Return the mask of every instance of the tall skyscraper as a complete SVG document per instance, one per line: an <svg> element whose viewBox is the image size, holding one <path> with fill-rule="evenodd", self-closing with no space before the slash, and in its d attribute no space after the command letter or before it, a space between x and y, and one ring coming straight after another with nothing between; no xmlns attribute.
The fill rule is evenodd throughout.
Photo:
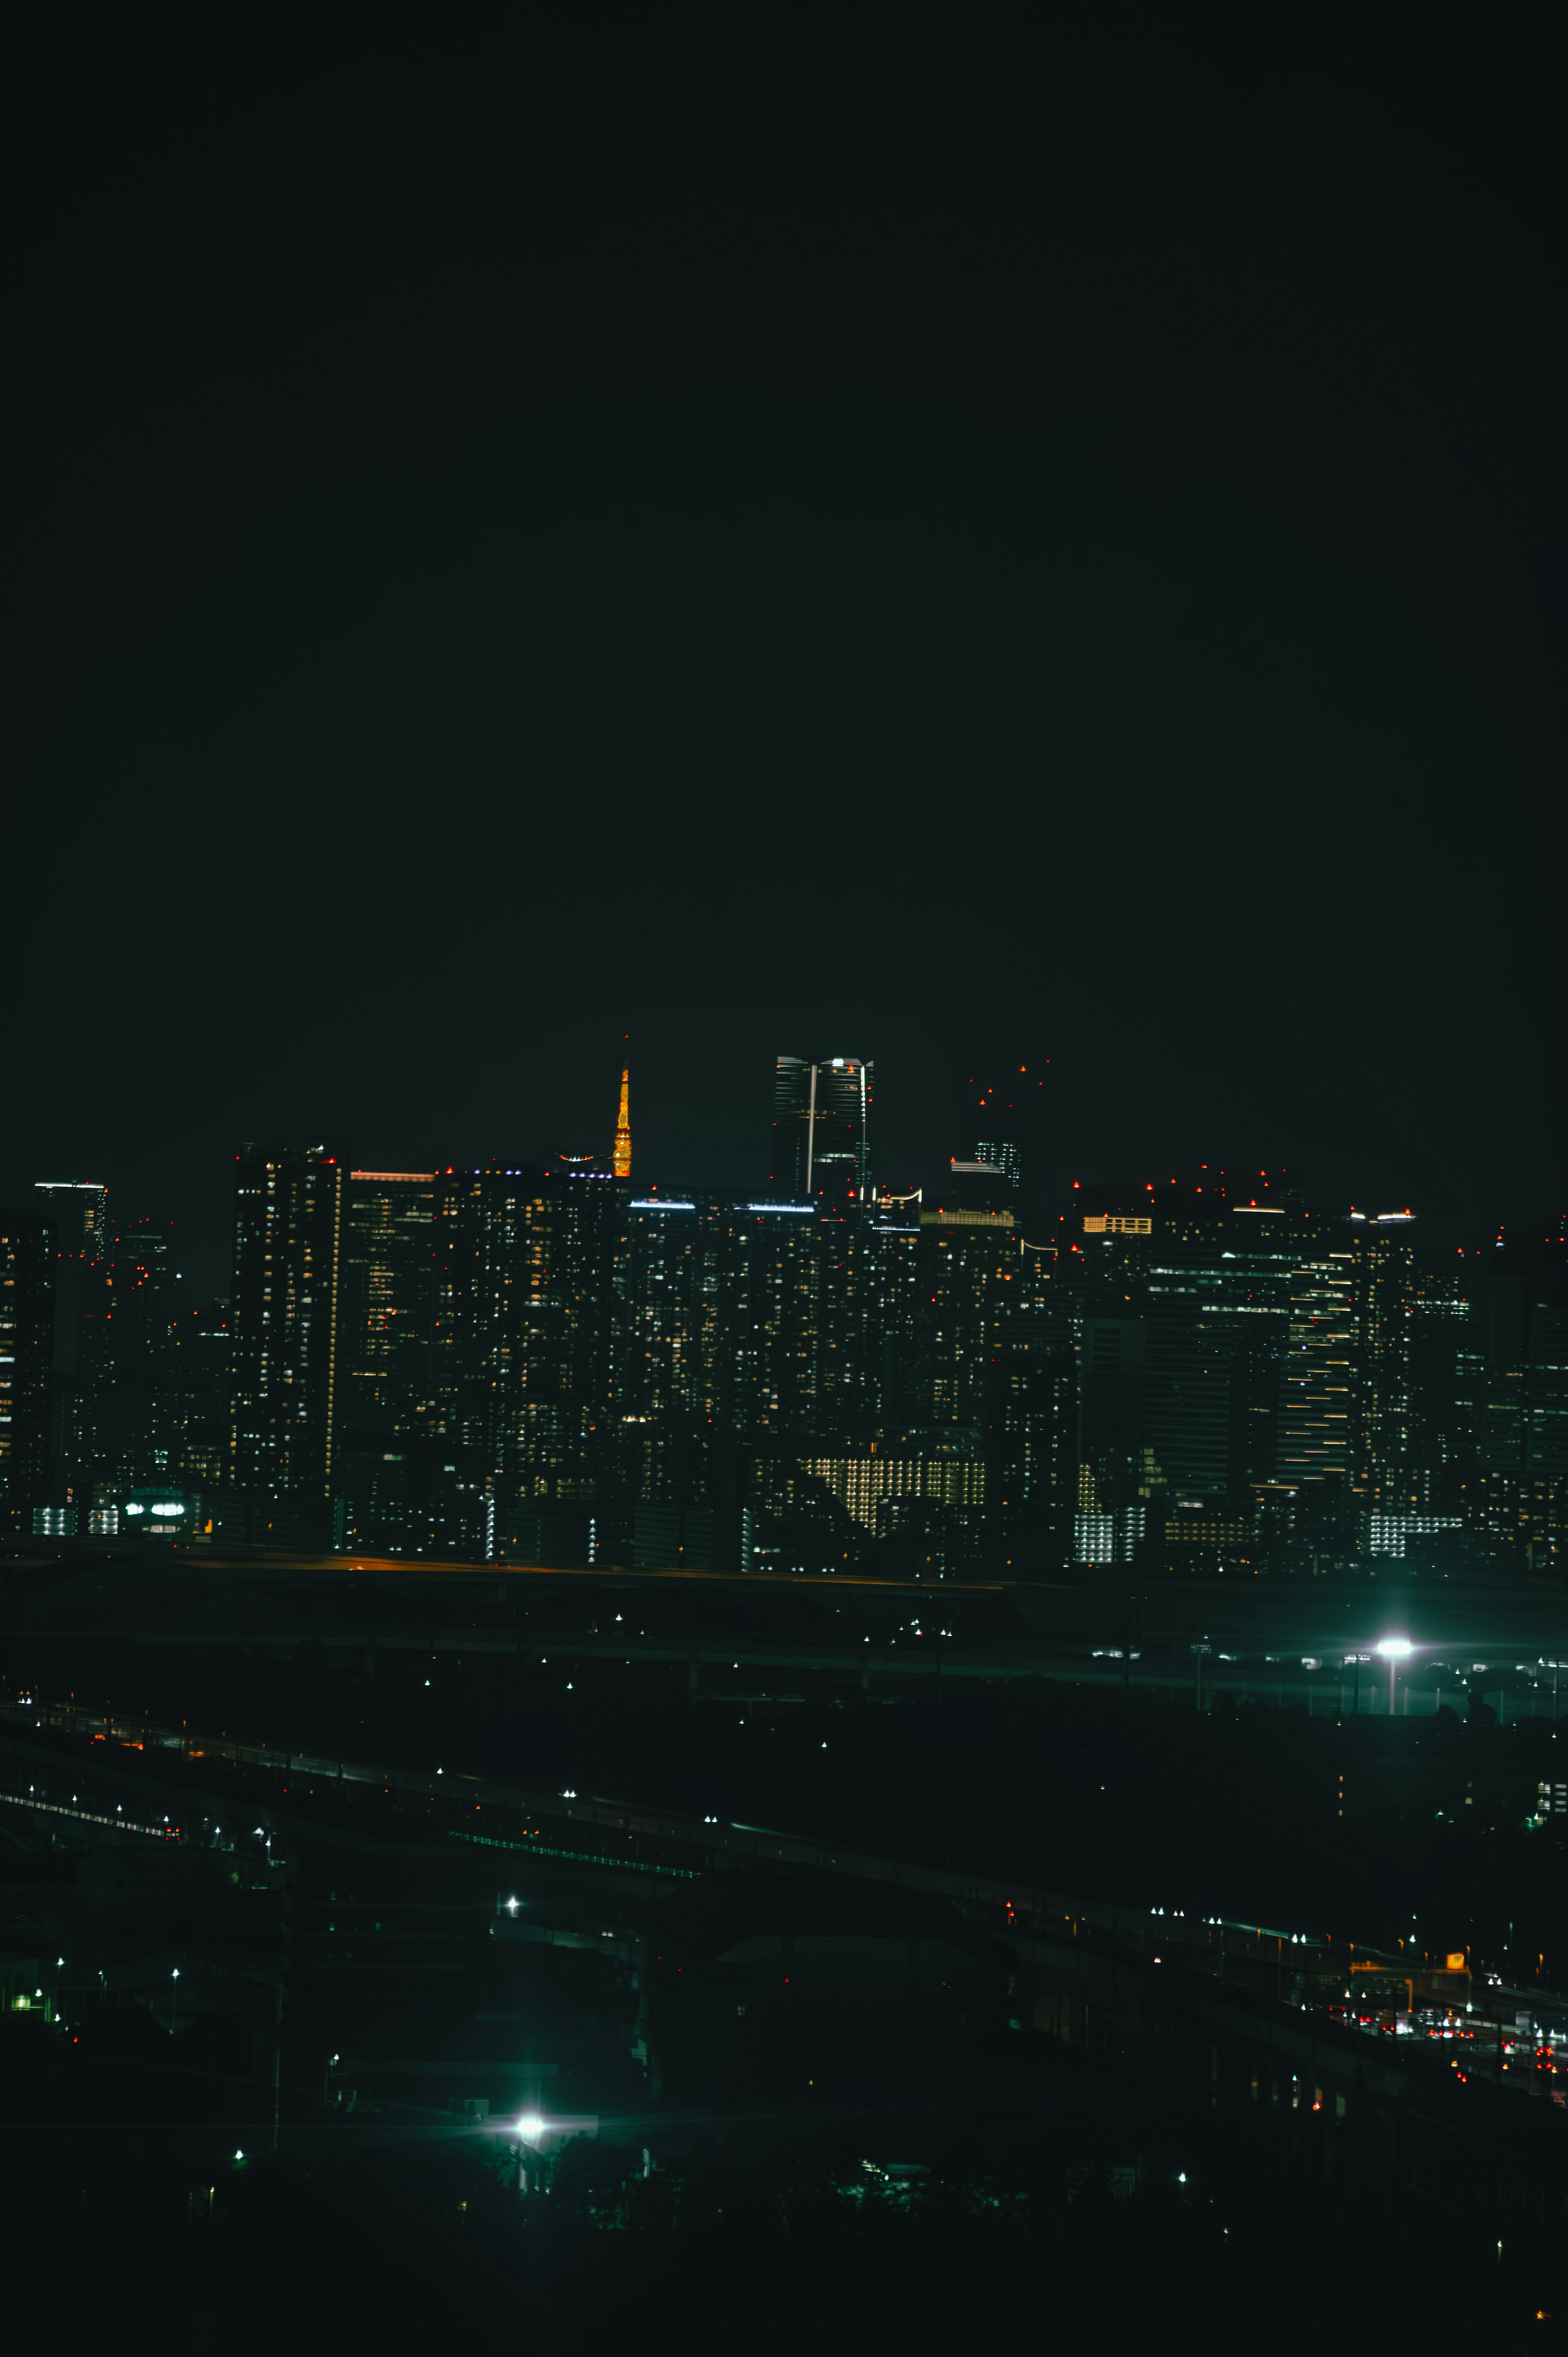
<svg viewBox="0 0 1568 2357"><path fill-rule="evenodd" d="M832 1204L867 1201L871 1185L869 1124L873 1094L873 1064L862 1059L840 1057L816 1061L782 1055L777 1059L769 1191L796 1200L816 1196Z"/></svg>
<svg viewBox="0 0 1568 2357"><path fill-rule="evenodd" d="M107 1187L102 1182L56 1180L35 1184L35 1208L48 1220L54 1259L54 1315L49 1442L51 1501L58 1505L84 1505L90 1501L94 1467L106 1446L105 1426L111 1375L109 1335L113 1249Z"/></svg>
<svg viewBox="0 0 1568 2357"><path fill-rule="evenodd" d="M330 1493L338 1401L339 1301L344 1248L348 1157L342 1141L330 1139L297 1148L243 1144L237 1158L234 1275L231 1299L233 1397L231 1431L231 1480L258 1501L297 1500L306 1515Z"/></svg>
<svg viewBox="0 0 1568 2357"><path fill-rule="evenodd" d="M517 1167L440 1173L436 1188L435 1417L443 1437L478 1453L494 1476L499 1506L590 1501L599 1493L612 1441L608 1422L619 1324L615 1279L628 1189L606 1171Z"/></svg>
<svg viewBox="0 0 1568 2357"><path fill-rule="evenodd" d="M172 1368L166 1398L165 1427L177 1437L177 1458L171 1455L170 1472L182 1485L211 1499L226 1480L229 1467L231 1400L231 1341L228 1298L222 1297L177 1314L172 1336Z"/></svg>
<svg viewBox="0 0 1568 2357"><path fill-rule="evenodd" d="M1151 1188L1120 1190L1115 1206L1085 1213L1079 1373L1080 1515L1093 1517L1102 1551L1113 1523L1118 1550L1165 1525L1170 1545L1248 1544L1291 1532L1304 1548L1355 1551L1362 1543L1369 1515L1391 1496L1411 1445L1409 1343L1412 1292L1409 1216L1306 1211L1294 1200L1232 1201L1221 1188L1204 1186L1168 1200Z"/></svg>
<svg viewBox="0 0 1568 2357"><path fill-rule="evenodd" d="M348 1173L340 1286L336 1410L338 1431L357 1443L375 1437L411 1437L429 1426L432 1399L435 1173L352 1170Z"/></svg>
<svg viewBox="0 0 1568 2357"><path fill-rule="evenodd" d="M613 1175L619 1179L629 1178L631 1171L631 1135L629 1117L629 1071L622 1069L618 1114L613 1155Z"/></svg>
<svg viewBox="0 0 1568 2357"><path fill-rule="evenodd" d="M1000 1305L989 1318L989 1378L985 1413L987 1460L986 1522L993 1562L1003 1568L1055 1574L1072 1559L1078 1460L1075 1306L1057 1275L1056 1254L1025 1243L1003 1273Z"/></svg>
<svg viewBox="0 0 1568 2357"><path fill-rule="evenodd" d="M993 1070L989 1077L972 1076L970 1082L974 1160L991 1165L1011 1189L1009 1201L1026 1232L1033 1232L1036 1138L1045 1068L1021 1064L1010 1069Z"/></svg>
<svg viewBox="0 0 1568 2357"><path fill-rule="evenodd" d="M946 1208L920 1213L919 1310L918 1423L977 1426L983 1423L993 1333L1016 1280L1018 1248L1012 1212Z"/></svg>
<svg viewBox="0 0 1568 2357"><path fill-rule="evenodd" d="M1145 1434L1160 1481L1189 1513L1194 1502L1234 1500L1240 1517L1257 1485L1272 1482L1278 1472L1281 1373L1287 1345L1300 1218L1283 1211L1230 1208L1218 1201L1206 1210L1190 1198L1172 1209L1157 1202L1152 1212L1146 1281L1147 1340Z"/></svg>
<svg viewBox="0 0 1568 2357"><path fill-rule="evenodd" d="M118 1490L170 1480L178 1448L177 1411L173 1396L174 1339L177 1318L172 1237L166 1223L141 1217L121 1230L115 1239L110 1300L110 1351L112 1384L99 1468Z"/></svg>
<svg viewBox="0 0 1568 2357"><path fill-rule="evenodd" d="M32 1511L47 1503L50 1378L54 1352L53 1240L48 1220L36 1213L0 1210L0 1528L16 1534L30 1528Z"/></svg>

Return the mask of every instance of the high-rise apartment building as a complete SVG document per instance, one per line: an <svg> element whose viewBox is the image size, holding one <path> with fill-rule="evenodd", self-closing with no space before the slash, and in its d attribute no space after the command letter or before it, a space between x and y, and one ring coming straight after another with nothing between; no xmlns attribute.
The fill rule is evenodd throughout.
<svg viewBox="0 0 1568 2357"><path fill-rule="evenodd" d="M1010 1291L1020 1284L1018 1243L1011 1212L936 1209L920 1212L919 1297L919 1422L978 1426L984 1418L993 1338L1006 1308Z"/></svg>
<svg viewBox="0 0 1568 2357"><path fill-rule="evenodd" d="M438 1174L435 1197L435 1411L438 1430L453 1442L478 1451L493 1469L503 1511L513 1501L585 1501L597 1496L612 1439L608 1425L618 1323L615 1271L628 1187L603 1170L556 1169L521 1166Z"/></svg>
<svg viewBox="0 0 1568 2357"><path fill-rule="evenodd" d="M621 1418L668 1415L730 1415L734 1385L734 1287L739 1265L732 1206L726 1198L707 1194L633 1198L627 1206L615 1276L619 1327L612 1384L613 1410Z"/></svg>
<svg viewBox="0 0 1568 2357"><path fill-rule="evenodd" d="M330 1138L297 1148L242 1145L236 1164L234 1273L231 1301L233 1382L231 1429L231 1478L235 1487L259 1500L298 1499L307 1513L331 1492L338 1412L339 1308L345 1243L348 1157L342 1141Z"/></svg>
<svg viewBox="0 0 1568 2357"><path fill-rule="evenodd" d="M430 1427L433 1373L436 1173L351 1169L347 1176L340 1267L336 1403L338 1426L345 1445L356 1447L373 1437L416 1437Z"/></svg>
<svg viewBox="0 0 1568 2357"><path fill-rule="evenodd" d="M1071 1558L1078 1459L1076 1354L1078 1322L1076 1305L1058 1280L1055 1254L1025 1245L1020 1248L1003 1291L1003 1307L990 1319L988 1394L984 1419L988 1471L986 1500L987 1534L993 1563L1020 1575L1055 1576Z"/></svg>
<svg viewBox="0 0 1568 2357"><path fill-rule="evenodd" d="M113 1249L107 1188L102 1181L58 1180L38 1182L34 1188L35 1209L48 1222L54 1255L54 1331L50 1405L49 1492L56 1505L81 1505L90 1499L94 1469L106 1448L111 1368L109 1323Z"/></svg>
<svg viewBox="0 0 1568 2357"><path fill-rule="evenodd" d="M55 1337L54 1293L55 1242L48 1219L34 1212L0 1209L0 1528L16 1532L30 1529L32 1512L48 1503L50 1384Z"/></svg>
<svg viewBox="0 0 1568 2357"><path fill-rule="evenodd" d="M856 1413L861 1424L877 1427L918 1420L919 1410L920 1226L918 1219L899 1216L913 1206L898 1206L869 1212L852 1228L849 1246L854 1272L851 1297L858 1387Z"/></svg>
<svg viewBox="0 0 1568 2357"><path fill-rule="evenodd" d="M734 1206L735 1294L732 1413L737 1429L756 1439L797 1437L818 1429L822 1383L823 1275L816 1203L761 1199Z"/></svg>
<svg viewBox="0 0 1568 2357"><path fill-rule="evenodd" d="M789 1055L777 1058L769 1193L789 1199L820 1198L834 1206L868 1201L872 1178L869 1136L873 1091L873 1065L863 1059L840 1057L815 1061Z"/></svg>

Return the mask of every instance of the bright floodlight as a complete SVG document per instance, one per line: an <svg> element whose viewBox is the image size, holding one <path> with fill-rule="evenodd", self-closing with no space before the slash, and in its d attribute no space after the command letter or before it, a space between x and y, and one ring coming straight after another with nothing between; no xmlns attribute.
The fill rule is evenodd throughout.
<svg viewBox="0 0 1568 2357"><path fill-rule="evenodd" d="M1410 1640L1399 1637L1390 1637L1380 1641L1376 1649L1380 1655L1388 1660L1402 1659L1410 1655L1413 1649Z"/></svg>
<svg viewBox="0 0 1568 2357"><path fill-rule="evenodd" d="M544 2132L545 2124L541 2116L535 2114L529 2114L518 2121L518 2135L527 2142L537 2142Z"/></svg>

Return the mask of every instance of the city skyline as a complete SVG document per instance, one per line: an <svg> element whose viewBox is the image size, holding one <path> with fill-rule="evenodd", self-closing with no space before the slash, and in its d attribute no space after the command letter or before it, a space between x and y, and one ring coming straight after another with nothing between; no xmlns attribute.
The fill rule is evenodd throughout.
<svg viewBox="0 0 1568 2357"><path fill-rule="evenodd" d="M1142 2350L1196 2329L1523 2350L1564 2313L1568 2155L1568 257L1550 20L1133 11L513 13L490 19L30 15L12 45L8 558L18 590L8 737L0 1166L0 2126L10 2314L37 2342L136 2327L174 2350L633 2341L649 2331L921 2348L962 2334Z"/></svg>
<svg viewBox="0 0 1568 2357"><path fill-rule="evenodd" d="M1310 1139L1291 1157L1270 1156L1258 1172L1289 1170L1304 1201L1413 1211L1432 1248L1469 1253L1484 1250L1502 1232L1549 1234L1563 1216L1561 1190L1499 1180L1493 1191L1473 1184L1460 1199L1442 1174L1391 1153L1364 1163L1342 1151L1314 1150ZM637 1064L637 1171L665 1186L744 1190L767 1184L774 1151L766 1141L776 1114L767 1057L752 1054L748 1082L735 1092L745 1107L727 1117L728 1147L715 1152L712 1127L694 1120L692 1137L682 1128L682 1111L712 1116L713 1090L692 1094L680 1060L665 1065L656 1053ZM214 1297L224 1289L231 1255L224 1154L209 1133L199 1162L185 1146L174 1164L147 1151L39 1154L63 1187L112 1186L115 1200L177 1230L199 1294ZM549 1136L549 1113L511 1117L512 1140L479 1137L477 1151L456 1152L457 1138L401 1117L352 1131L367 1164L412 1167L439 1158L460 1168L571 1155L614 1166L618 1063L602 1055L599 1081L583 1082L580 1065L553 1102L574 1107ZM1201 1136L1182 1155L1101 1150L1093 1136L1062 1137L1047 1076L1015 1134L1027 1135L1041 1211L1069 1211L1079 1186L1201 1186L1205 1172L1229 1169L1240 1188L1256 1165L1245 1144L1222 1159ZM952 1057L946 1083L922 1097L918 1069L909 1092L894 1064L882 1089L876 1122L880 1183L938 1189L953 1161L987 1152L985 1106ZM39 1179L12 1142L0 1201L31 1202ZM272 1135L314 1135L316 1124L274 1125Z"/></svg>
<svg viewBox="0 0 1568 2357"><path fill-rule="evenodd" d="M696 1189L629 1164L631 1066L623 1065L609 1138L467 1167L371 1168L345 1135L243 1144L234 1166L231 1263L220 1296L199 1294L167 1223L121 1212L102 1182L38 1180L6 1243L32 1314L31 1341L12 1340L6 1486L11 1525L50 1536L152 1512L250 1537L499 1560L520 1548L593 1561L700 1545L710 1561L891 1564L921 1550L930 1577L1048 1576L1115 1565L1312 1566L1421 1555L1449 1563L1556 1559L1568 1511L1568 1237L1503 1231L1465 1253L1426 1237L1416 1211L1314 1203L1289 1170L1199 1168L1187 1180L1039 1183L1036 1099L986 1082L963 1114L975 1129L927 1188L880 1172L868 1061L777 1057L766 1181Z"/></svg>

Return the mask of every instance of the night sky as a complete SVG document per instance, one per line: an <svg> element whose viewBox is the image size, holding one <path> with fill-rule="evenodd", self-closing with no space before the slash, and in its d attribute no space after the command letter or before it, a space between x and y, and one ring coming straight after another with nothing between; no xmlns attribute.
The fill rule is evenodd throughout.
<svg viewBox="0 0 1568 2357"><path fill-rule="evenodd" d="M176 1215L196 1279L222 1286L234 1142L343 1131L378 1168L608 1145L628 1029L638 1176L719 1184L763 1178L775 1052L875 1056L880 1175L898 1181L971 1148L966 1079L1029 1063L1047 1195L1073 1178L1285 1165L1316 1199L1414 1208L1453 1240L1556 1212L1563 1165L1563 285L1546 59L1501 38L1487 59L1337 48L1323 22L1304 56L1139 34L946 65L935 39L822 55L799 25L771 56L626 48L469 56L37 57L23 148L9 451L19 481L26 788L7 824L8 1059L0 1195L48 1176L108 1176L124 1211Z"/></svg>

